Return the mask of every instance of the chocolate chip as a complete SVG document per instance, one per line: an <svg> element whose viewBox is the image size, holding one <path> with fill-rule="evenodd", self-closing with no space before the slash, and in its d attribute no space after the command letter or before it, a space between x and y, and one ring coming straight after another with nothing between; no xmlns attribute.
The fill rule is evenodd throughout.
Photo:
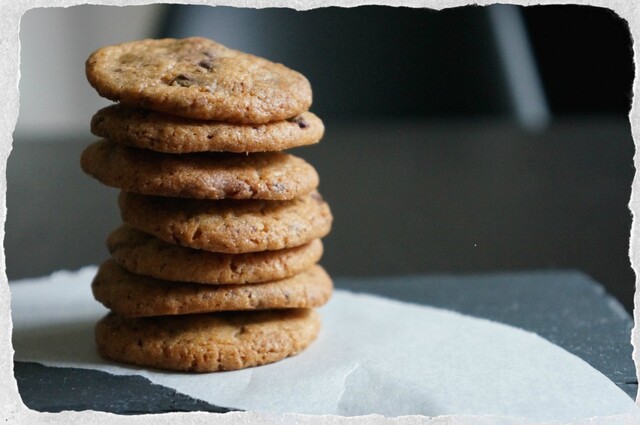
<svg viewBox="0 0 640 425"><path fill-rule="evenodd" d="M281 193L285 191L286 189L286 185L282 183L274 183L271 188L273 191L277 193Z"/></svg>
<svg viewBox="0 0 640 425"><path fill-rule="evenodd" d="M209 59L204 59L198 63L199 66L209 70L213 69L213 62Z"/></svg>
<svg viewBox="0 0 640 425"><path fill-rule="evenodd" d="M313 192L310 196L316 203L320 204L324 203L324 201L321 195L317 192Z"/></svg>
<svg viewBox="0 0 640 425"><path fill-rule="evenodd" d="M288 119L288 121L294 123L298 124L299 128L303 129L309 127L309 125L304 118L300 116L298 116Z"/></svg>
<svg viewBox="0 0 640 425"><path fill-rule="evenodd" d="M190 77L187 76L183 74L180 74L174 78L170 85L175 86L175 85L179 85L184 87L188 87L194 84Z"/></svg>

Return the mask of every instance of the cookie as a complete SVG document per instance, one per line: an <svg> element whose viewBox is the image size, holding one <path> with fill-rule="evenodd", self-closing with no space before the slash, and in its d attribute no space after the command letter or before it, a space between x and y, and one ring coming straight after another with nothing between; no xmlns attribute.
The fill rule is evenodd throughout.
<svg viewBox="0 0 640 425"><path fill-rule="evenodd" d="M101 96L126 105L145 108L190 118L250 124L258 124L291 118L307 110L311 106L312 96L310 84L303 75L284 66L252 55L233 50L213 41L198 37L181 39L142 40L104 47L92 53L86 62L86 75L89 82Z"/></svg>
<svg viewBox="0 0 640 425"><path fill-rule="evenodd" d="M152 235L166 242L193 248L232 254L282 249L299 246L326 235L331 229L332 217L329 207L316 190L307 195L288 201L241 200L223 200L217 201L155 197L124 192L120 194L119 203L122 220L132 227Z"/></svg>
<svg viewBox="0 0 640 425"><path fill-rule="evenodd" d="M320 328L319 314L311 309L218 313L180 316L128 319L110 313L98 322L95 329L96 342L99 354L105 358L120 362L168 370L196 372L210 372L241 369L275 362L298 353L307 347L316 337Z"/></svg>
<svg viewBox="0 0 640 425"><path fill-rule="evenodd" d="M81 164L83 171L108 186L119 188L126 191L150 195L191 198L196 199L253 199L288 200L300 195L306 194L317 188L319 181L318 174L312 166L300 158L280 152L270 152L247 154L209 153L199 153L176 155L155 152L148 150L128 147L106 140L102 140L92 144L85 149L81 158Z"/></svg>
<svg viewBox="0 0 640 425"><path fill-rule="evenodd" d="M145 275L165 280L209 284L241 284L263 282L282 279L299 273L319 261L323 252L323 243L318 239L297 247L274 251L266 251L242 254L225 254L193 249L167 243L145 233L123 225L109 235L107 245L113 259L122 267L135 274Z"/></svg>
<svg viewBox="0 0 640 425"><path fill-rule="evenodd" d="M324 135L324 126L319 117L307 111L290 119L262 124L237 124L189 119L143 109L127 107L122 105L112 105L98 111L91 120L91 130L93 134L126 145L168 153L215 152L232 152L236 153L278 151L317 143Z"/></svg>
<svg viewBox="0 0 640 425"><path fill-rule="evenodd" d="M92 289L95 299L118 315L125 317L139 317L192 314L208 312L319 307L329 300L333 288L331 280L322 267L315 265L296 275L280 280L270 282L242 285L206 285L194 283L174 282L133 274L120 267L111 259L101 265L92 283Z"/></svg>

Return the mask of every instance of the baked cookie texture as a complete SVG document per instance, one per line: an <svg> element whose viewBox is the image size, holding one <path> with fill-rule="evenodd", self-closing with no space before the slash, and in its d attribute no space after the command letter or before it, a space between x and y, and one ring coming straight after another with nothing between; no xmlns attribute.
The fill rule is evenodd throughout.
<svg viewBox="0 0 640 425"><path fill-rule="evenodd" d="M307 111L289 119L261 124L233 124L221 122L190 119L144 109L127 107L123 105L111 105L100 110L92 117L91 130L93 134L121 144L168 153L217 152L232 152L237 153L279 151L318 143L324 134L324 123L314 114Z"/></svg>
<svg viewBox="0 0 640 425"><path fill-rule="evenodd" d="M306 244L288 249L241 254L226 254L188 248L168 243L125 225L123 225L111 233L107 239L107 246L113 260L119 265L132 273L173 281L207 284L242 284L264 282L282 279L300 273L319 261L323 253L323 245L320 239L316 239Z"/></svg>
<svg viewBox="0 0 640 425"><path fill-rule="evenodd" d="M255 153L250 155L227 153L206 153L174 155L127 147L107 140L101 140L90 145L85 149L81 157L81 166L84 171L106 185L130 192L151 195L200 199L246 199L289 200L312 191L319 185L319 177L314 168L301 158L280 152Z"/></svg>
<svg viewBox="0 0 640 425"><path fill-rule="evenodd" d="M287 309L246 312L236 312L163 317L128 319L111 313L99 321L96 327L96 343L100 354L105 358L121 362L156 368L192 372L209 372L240 369L274 362L299 353L315 339L320 329L319 314L310 309Z"/></svg>
<svg viewBox="0 0 640 425"><path fill-rule="evenodd" d="M107 359L149 367L179 371L208 372L239 369L274 362L302 351L317 337L321 319L315 309L329 301L333 290L332 279L318 263L323 254L322 238L331 230L333 218L329 207L318 192L319 178L315 169L302 159L281 151L318 143L324 134L324 124L308 110L313 99L310 84L304 76L280 64L237 51L198 36L184 39L142 40L101 48L88 57L85 69L88 80L100 95L119 103L99 110L91 120L91 133L103 138L87 147L80 160L82 169L103 184L120 189L119 204L123 225L108 235L107 246L111 257L101 265L91 285L94 298L112 311L96 325L95 336L99 353Z"/></svg>
<svg viewBox="0 0 640 425"><path fill-rule="evenodd" d="M120 267L112 260L107 260L100 268L92 283L92 290L96 299L115 313L124 317L141 317L190 314L208 312L298 308L311 308L323 306L330 297L333 289L332 281L322 267L316 265L294 276L271 282L240 285L206 285L194 283L174 282L133 274Z"/></svg>
<svg viewBox="0 0 640 425"><path fill-rule="evenodd" d="M104 47L92 53L86 62L86 75L88 80L101 96L126 105L164 112L174 115L198 119L240 123L259 124L291 118L307 110L312 102L312 92L309 82L303 75L284 66L252 55L233 50L213 41L198 37L181 39L144 40Z"/></svg>
<svg viewBox="0 0 640 425"><path fill-rule="evenodd" d="M330 230L333 218L330 209L319 193L315 192L289 201L233 200L212 201L208 200L180 199L140 195L127 192L120 192L119 203L122 220L132 227L152 235L166 242L209 251L234 254L271 250L277 250L299 246L326 235Z"/></svg>

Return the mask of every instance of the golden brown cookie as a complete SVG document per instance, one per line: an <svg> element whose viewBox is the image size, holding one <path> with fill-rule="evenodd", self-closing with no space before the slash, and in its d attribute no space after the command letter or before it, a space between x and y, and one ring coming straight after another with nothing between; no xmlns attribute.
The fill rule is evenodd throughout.
<svg viewBox="0 0 640 425"><path fill-rule="evenodd" d="M213 152L232 152L236 153L278 151L317 143L323 136L324 126L319 117L307 111L290 119L262 124L233 124L221 122L196 120L143 109L127 107L122 105L112 105L98 111L93 117L91 123L91 131L96 135L126 145L168 153Z"/></svg>
<svg viewBox="0 0 640 425"><path fill-rule="evenodd" d="M326 235L331 229L332 217L329 207L317 191L289 201L237 200L199 200L146 196L121 191L119 202L122 220L132 227L152 235L166 242L209 251L235 254L268 250L276 250L299 246Z"/></svg>
<svg viewBox="0 0 640 425"><path fill-rule="evenodd" d="M315 189L320 181L314 168L302 159L282 152L270 152L247 154L213 153L198 153L177 155L161 153L148 150L128 147L106 140L102 140L89 145L84 151L81 158L82 170L106 185L141 194L199 199L253 199L286 200L308 193Z"/></svg>
<svg viewBox="0 0 640 425"><path fill-rule="evenodd" d="M206 285L194 283L174 282L133 274L120 267L112 260L107 260L100 268L92 283L92 289L95 299L118 315L125 317L139 317L192 314L208 312L318 307L325 304L331 296L333 287L331 280L322 267L315 265L294 276L271 282L241 285Z"/></svg>
<svg viewBox="0 0 640 425"><path fill-rule="evenodd" d="M265 251L242 254L225 254L193 249L167 243L129 226L123 225L110 234L107 240L107 246L114 260L122 267L133 273L150 276L160 279L173 281L192 282L206 284L241 284L263 282L282 279L299 273L319 261L323 252L322 242L318 239L298 247L274 251Z"/></svg>
<svg viewBox="0 0 640 425"><path fill-rule="evenodd" d="M90 83L101 96L126 105L160 111L175 115L197 119L256 124L282 120L295 116L307 110L311 106L312 96L310 84L303 75L284 66L258 57L230 49L216 42L200 37L181 39L142 40L104 47L91 54L86 63L86 75Z"/></svg>
<svg viewBox="0 0 640 425"><path fill-rule="evenodd" d="M97 323L95 333L98 351L101 356L115 361L162 369L195 372L209 372L241 369L271 363L299 353L315 339L320 329L320 319L318 313L310 309L218 313L180 316L128 319L110 313Z"/></svg>

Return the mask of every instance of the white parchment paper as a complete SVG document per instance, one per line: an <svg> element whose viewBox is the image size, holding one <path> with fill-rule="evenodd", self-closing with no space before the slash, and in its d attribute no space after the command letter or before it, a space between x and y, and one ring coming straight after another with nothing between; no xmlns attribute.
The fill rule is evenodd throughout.
<svg viewBox="0 0 640 425"><path fill-rule="evenodd" d="M90 266L77 272L59 272L49 277L11 284L14 328L13 340L16 361L33 361L52 366L96 369L119 375L141 375L156 383L220 406L260 412L351 415L380 414L387 416L460 414L509 416L537 420L568 420L625 413L633 407L633 401L609 379L580 359L534 334L508 326L439 309L409 304L368 295L337 291L331 302L322 309L323 328L317 341L300 355L274 364L240 371L209 374L168 373L114 364L103 360L96 354L93 338L93 325L107 311L91 296L90 283L96 269Z"/></svg>

